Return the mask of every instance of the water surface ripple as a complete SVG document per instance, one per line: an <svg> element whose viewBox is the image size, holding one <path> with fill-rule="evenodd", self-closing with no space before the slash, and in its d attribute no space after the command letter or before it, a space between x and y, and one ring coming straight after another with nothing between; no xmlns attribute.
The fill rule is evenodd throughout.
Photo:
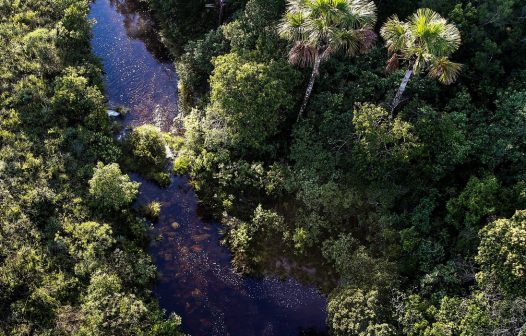
<svg viewBox="0 0 526 336"><path fill-rule="evenodd" d="M302 285L294 279L282 280L271 277L258 278L242 277L231 269L231 254L220 242L219 225L201 220L198 215L196 196L185 177L172 177L172 184L165 190L135 174L131 174L133 179L142 183L138 202L144 203L156 200L162 204L160 216L151 237L161 236L161 240L153 239L150 248L150 253L160 273L160 278L154 290L161 306L169 312L175 312L183 317L183 331L195 336L231 335L236 336L260 336L315 335L324 331L326 299L314 288ZM90 18L96 20L93 30L92 46L94 53L101 58L105 71L106 93L110 106L123 106L130 109L124 124L134 126L152 122L166 131L170 130L177 113L177 75L162 46L154 29L149 14L134 0L97 0L91 7Z"/></svg>

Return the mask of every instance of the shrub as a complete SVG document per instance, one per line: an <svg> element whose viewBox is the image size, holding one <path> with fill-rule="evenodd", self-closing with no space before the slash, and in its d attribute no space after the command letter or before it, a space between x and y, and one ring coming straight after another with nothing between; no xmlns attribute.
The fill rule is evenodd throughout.
<svg viewBox="0 0 526 336"><path fill-rule="evenodd" d="M191 164L192 158L187 154L186 153L178 155L174 162L173 169L174 173L178 175L183 175L189 172L189 171Z"/></svg>
<svg viewBox="0 0 526 336"><path fill-rule="evenodd" d="M68 122L73 123L83 121L85 117L92 113L98 116L104 114L105 106L105 98L97 87L91 86L87 78L83 76L82 71L72 68L67 68L64 75L55 80L54 93L51 103L55 112L58 117L65 118Z"/></svg>
<svg viewBox="0 0 526 336"><path fill-rule="evenodd" d="M161 208L161 203L157 201L153 201L149 203L141 206L140 210L143 216L147 218L152 221L156 221L158 218L160 214Z"/></svg>
<svg viewBox="0 0 526 336"><path fill-rule="evenodd" d="M330 295L328 306L328 324L334 336L346 336L351 335L366 336L381 335L385 336L394 334L394 329L387 324L381 322L380 313L381 307L378 291L374 290L367 291L350 287L344 287L336 291Z"/></svg>
<svg viewBox="0 0 526 336"><path fill-rule="evenodd" d="M158 128L152 125L144 125L134 129L128 141L128 146L134 160L132 164L133 168L145 173L155 171L159 171L163 169L166 162L166 152L164 136Z"/></svg>
<svg viewBox="0 0 526 336"><path fill-rule="evenodd" d="M115 163L104 165L103 163L99 162L94 170L93 176L89 181L89 192L93 199L95 206L107 210L118 210L131 204L135 199L140 184L129 180L131 179L126 174L122 174L119 165Z"/></svg>

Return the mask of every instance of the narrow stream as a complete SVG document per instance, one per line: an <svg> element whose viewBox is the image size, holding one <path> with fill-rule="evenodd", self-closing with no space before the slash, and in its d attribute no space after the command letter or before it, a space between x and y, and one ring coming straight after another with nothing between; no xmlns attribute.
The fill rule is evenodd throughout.
<svg viewBox="0 0 526 336"><path fill-rule="evenodd" d="M270 277L259 278L243 277L232 271L230 253L220 242L219 226L215 223L208 223L201 220L197 213L197 200L185 177L173 177L171 186L163 189L133 173L133 179L141 182L139 202L159 201L162 205L160 217L151 235L162 239L152 239L150 253L161 275L154 291L162 307L183 317L183 331L195 336L229 335L234 336L262 335L266 336L319 335L325 332L326 298L314 288L305 286L292 279L283 281ZM169 131L177 114L177 75L153 28L152 20L136 0L97 0L91 7L90 18L96 20L93 30L92 46L95 54L101 58L105 69L106 94L110 106L123 106L131 110L123 122L127 125L134 126L152 122L165 131Z"/></svg>

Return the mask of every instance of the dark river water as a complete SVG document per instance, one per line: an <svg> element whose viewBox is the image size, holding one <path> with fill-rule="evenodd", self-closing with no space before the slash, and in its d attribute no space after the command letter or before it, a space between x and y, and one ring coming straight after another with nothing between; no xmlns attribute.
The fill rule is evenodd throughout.
<svg viewBox="0 0 526 336"><path fill-rule="evenodd" d="M236 336L262 335L266 336L309 335L318 335L325 332L326 298L314 288L302 285L294 279L282 280L271 277L256 278L240 276L232 270L229 250L220 244L221 235L217 224L203 221L197 214L197 198L185 177L172 177L172 184L167 188L163 189L133 173L132 179L141 182L139 202L144 203L156 200L162 204L160 216L153 229L150 253L160 273L160 278L154 290L162 308L169 312L175 312L183 318L183 331L195 336L231 335ZM124 107L130 110L124 121L125 125L134 126L151 122L166 131L170 131L177 113L177 74L158 38L149 15L135 0L97 0L91 7L90 18L96 20L93 30L92 46L94 53L101 58L105 69L106 93L110 107Z"/></svg>

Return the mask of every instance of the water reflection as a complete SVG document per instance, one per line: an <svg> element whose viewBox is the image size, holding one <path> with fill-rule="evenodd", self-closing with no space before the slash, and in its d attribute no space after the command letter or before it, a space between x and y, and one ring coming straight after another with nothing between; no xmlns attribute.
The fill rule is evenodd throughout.
<svg viewBox="0 0 526 336"><path fill-rule="evenodd" d="M161 274L160 282L155 290L162 307L182 315L186 330L194 335L297 335L324 329L325 300L316 289L304 286L292 279L284 281L269 277L261 278L245 278L233 272L230 266L231 257L228 249L219 244L220 236L217 224L203 222L196 213L197 205L195 194L189 187L186 178L175 178L168 190L161 190L152 183L141 181L140 202L156 200L162 203L162 211L154 231L154 236L161 236L163 240L153 241L150 251Z"/></svg>
<svg viewBox="0 0 526 336"><path fill-rule="evenodd" d="M232 270L230 252L221 244L218 224L204 222L198 217L196 196L185 178L173 176L173 183L166 189L162 189L137 175L132 175L133 179L141 182L139 202L143 203L156 200L162 203L161 213L151 237L161 237L153 240L149 251L161 275L160 280L154 291L163 307L169 312L173 311L182 316L184 331L196 336L205 335L260 336L315 335L317 331L324 330L326 300L316 289L302 285L293 279L282 281L272 277L258 278L241 277ZM134 125L154 123L168 131L177 112L176 90L177 80L174 68L163 54L150 18L144 8L130 0L98 0L92 6L90 16L98 21L93 30L93 50L103 61L107 84L106 93L111 105L121 105L131 108L125 122Z"/></svg>
<svg viewBox="0 0 526 336"><path fill-rule="evenodd" d="M102 60L105 72L106 94L112 107L122 106L130 110L125 122L132 125L140 125L146 123L154 123L165 131L170 130L177 112L177 79L174 67L167 57L165 51L159 41L147 12L133 1L115 0L101 0L92 5L90 16L97 21L93 28L93 35L92 44L93 50Z"/></svg>
<svg viewBox="0 0 526 336"><path fill-rule="evenodd" d="M169 63L171 59L168 51L160 41L160 37L157 30L154 22L148 11L147 5L143 2L124 0L110 0L110 4L124 17L123 23L128 37L135 39L139 39L144 43L147 50L159 61L163 63Z"/></svg>

